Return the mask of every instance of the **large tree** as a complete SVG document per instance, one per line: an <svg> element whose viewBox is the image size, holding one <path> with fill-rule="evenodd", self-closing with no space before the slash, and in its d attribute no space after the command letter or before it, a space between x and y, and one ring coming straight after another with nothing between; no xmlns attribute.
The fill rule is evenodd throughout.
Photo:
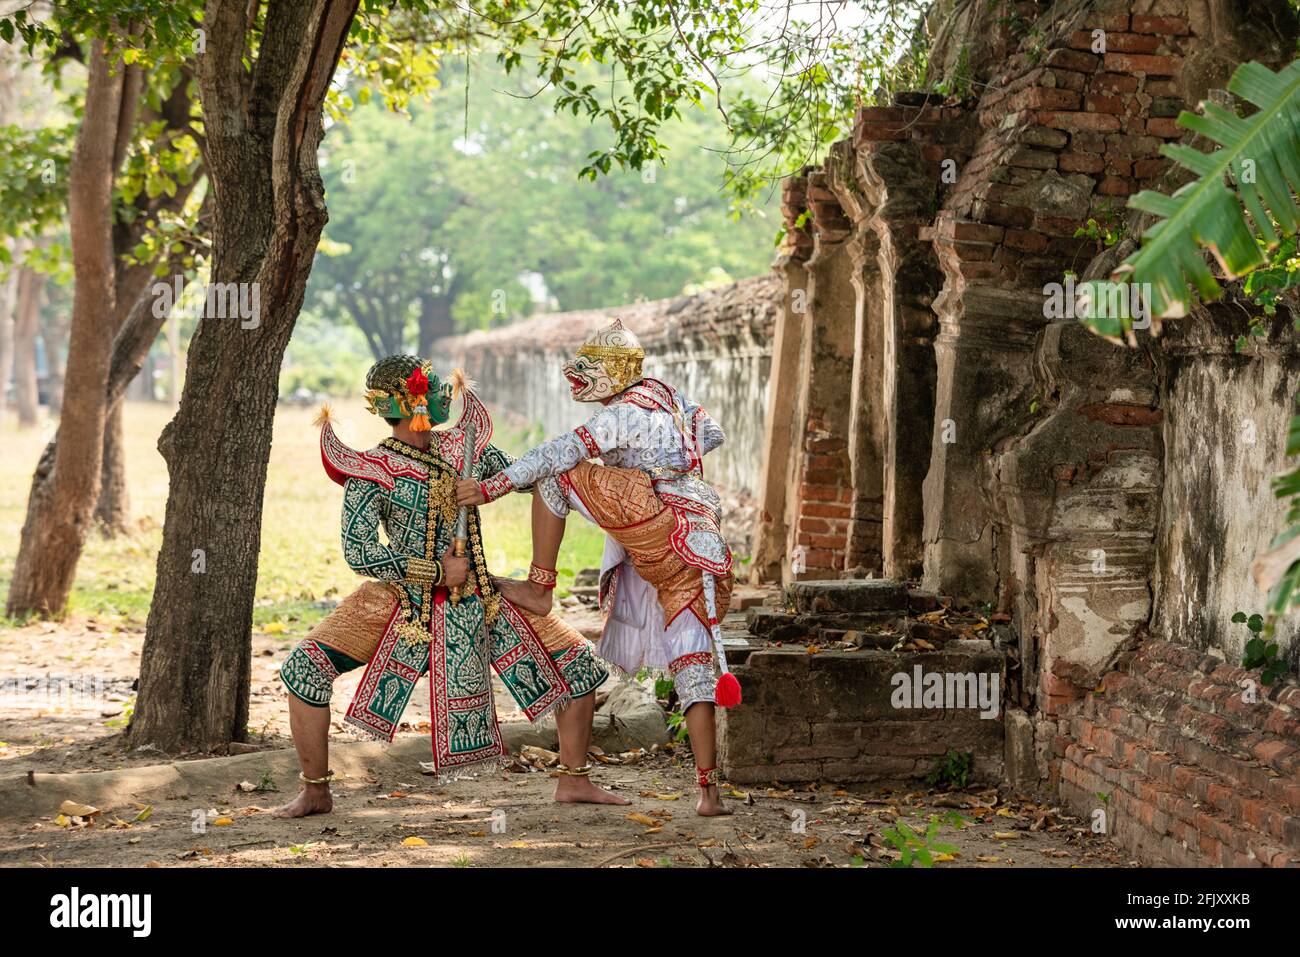
<svg viewBox="0 0 1300 957"><path fill-rule="evenodd" d="M209 0L204 9L206 48L197 65L208 172L215 199L210 281L229 285L259 309L246 319L204 315L190 343L180 409L159 440L170 478L168 501L142 660L137 707L128 733L132 743L170 750L210 749L245 737L251 662L251 616L260 541L262 503L281 360L295 322L326 213L317 160L324 102L357 7L357 0L270 0L263 9L230 0ZM250 30L249 9L259 12Z"/></svg>
<svg viewBox="0 0 1300 957"><path fill-rule="evenodd" d="M68 354L71 374L65 388L57 438L58 446L45 481L34 481L8 598L8 614L57 614L66 602L98 494L105 418L103 387L110 365L113 329L103 320L103 311L112 311L116 297L111 229L112 193L116 142L125 75L107 51L105 41L97 38L90 43L83 117L69 169L68 214L75 284Z"/></svg>
<svg viewBox="0 0 1300 957"><path fill-rule="evenodd" d="M33 54L39 49L45 75L58 87L68 63L86 63L85 99L98 92L97 83L112 82L113 124L94 131L109 159L111 203L95 210L106 218L93 229L109 231L112 296L98 300L94 337L77 337L75 305L81 285L97 285L97 275L83 284L77 272L90 262L73 251L74 317L70 325L68 359L76 389L99 394L105 412L86 424L98 432L101 449L96 457L79 446L92 434L77 432L79 449L61 452L58 435L44 451L33 476L24 534L6 607L11 615L57 615L64 609L90 523L72 522L52 541L43 530L63 514L80 515L86 496L100 527L110 534L125 529L128 517L120 403L121 389L108 383L109 369L138 370L164 317L145 309L144 319L129 331L123 327L138 303L151 300L150 279L165 267L194 266L193 248L176 233L202 171L192 125L191 76L178 56L178 47L187 50L192 42L186 5L173 3L151 20L148 32L140 24L140 4L62 4L45 20L26 19L21 10L10 20L0 20L0 34L16 24ZM13 170L0 193L7 214L0 216L0 231L12 236L39 235L66 204L70 222L74 192L67 158L60 155L61 130L42 130L30 135L11 127L0 137L1 157ZM96 40L111 65L104 81L89 67L86 52ZM89 136L87 111L83 107L77 147ZM58 270L58 255L47 254L42 269ZM58 348L50 351L52 368L59 365ZM77 96L74 90L69 112L75 112ZM83 210L82 229L89 229Z"/></svg>

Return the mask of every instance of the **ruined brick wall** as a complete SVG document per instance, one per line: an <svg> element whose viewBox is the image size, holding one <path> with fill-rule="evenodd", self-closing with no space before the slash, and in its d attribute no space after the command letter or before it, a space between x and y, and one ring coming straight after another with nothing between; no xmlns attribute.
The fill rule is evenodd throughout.
<svg viewBox="0 0 1300 957"><path fill-rule="evenodd" d="M728 433L726 443L706 459L706 476L729 491L753 496L760 470L772 337L780 285L775 276L762 276L693 295L614 308L542 315L512 326L439 340L434 348L441 364L463 367L478 384L488 407L506 409L540 425L548 437L578 426L594 410L572 400L560 370L586 336L617 314L638 336L646 349L645 373L664 379L704 406Z"/></svg>
<svg viewBox="0 0 1300 957"><path fill-rule="evenodd" d="M1171 192L1181 181L1158 150L1185 135L1174 118L1223 85L1238 62L1256 58L1276 68L1294 57L1297 23L1283 2L1241 5L1203 0L994 4L973 0L942 5L950 23L930 59L962 70L963 96L897 94L892 105L860 110L852 139L785 186L785 217L792 230L780 266L788 288L777 326L773 389L794 410L796 443L768 441L768 469L784 471L784 485L767 484L756 532L756 577L918 576L935 592L996 606L1020 636L1007 718L1008 750L1029 755L1029 776L1083 814L1107 809L1118 840L1152 863L1298 863L1296 688L1257 688L1259 701L1245 702L1237 667L1247 633L1230 616L1262 608L1248 566L1281 526L1282 506L1270 498L1269 479L1285 467L1284 436L1300 374L1299 356L1286 316L1245 355L1232 348L1253 309L1234 294L1128 349L1103 341L1048 303L1053 283L1064 307L1066 275L1101 276L1130 250L1143 225L1123 208L1128 195L1148 186ZM1277 638L1293 664L1300 652L1294 625L1284 625ZM1090 218L1125 237L1111 249L1087 230Z"/></svg>

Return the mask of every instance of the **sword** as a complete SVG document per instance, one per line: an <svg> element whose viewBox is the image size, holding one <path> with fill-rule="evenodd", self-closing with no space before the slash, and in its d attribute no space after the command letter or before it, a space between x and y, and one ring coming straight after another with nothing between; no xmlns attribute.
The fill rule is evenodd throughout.
<svg viewBox="0 0 1300 957"><path fill-rule="evenodd" d="M453 553L457 558L466 556L468 538L468 506L459 506L453 540ZM460 478L465 479L473 478L475 430L474 422L468 421L463 430L464 437L463 458ZM449 597L453 605L462 598L463 590L469 587L468 578L465 584L451 589Z"/></svg>

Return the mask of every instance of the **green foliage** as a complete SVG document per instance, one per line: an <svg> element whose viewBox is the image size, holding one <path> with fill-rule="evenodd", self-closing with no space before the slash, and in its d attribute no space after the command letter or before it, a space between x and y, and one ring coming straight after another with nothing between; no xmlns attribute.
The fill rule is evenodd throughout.
<svg viewBox="0 0 1300 957"><path fill-rule="evenodd" d="M67 200L67 165L76 131L75 125L61 125L32 130L11 125L0 127L0 236L14 239L39 237L63 219ZM6 245L0 243L0 264L9 264L11 256Z"/></svg>
<svg viewBox="0 0 1300 957"><path fill-rule="evenodd" d="M1261 669L1261 681L1266 686L1281 678L1288 670L1286 662L1278 657L1279 645L1267 639L1272 633L1272 625L1259 614L1248 615L1244 612L1238 611L1232 617L1233 623L1244 623L1253 637L1247 641L1243 652L1242 667L1250 670Z"/></svg>
<svg viewBox="0 0 1300 957"><path fill-rule="evenodd" d="M1075 230L1074 238L1087 237L1097 244L1099 250L1113 246L1127 235L1127 225L1117 210L1107 205L1099 209L1095 216L1090 216L1083 227Z"/></svg>
<svg viewBox="0 0 1300 957"><path fill-rule="evenodd" d="M689 731L683 713L678 709L670 713L667 717L667 725L669 730L673 735L674 740L678 742L685 742L689 736Z"/></svg>
<svg viewBox="0 0 1300 957"><path fill-rule="evenodd" d="M657 675L655 679L654 688L654 695L656 699L666 701L675 688L672 678L662 675Z"/></svg>
<svg viewBox="0 0 1300 957"><path fill-rule="evenodd" d="M1300 253L1297 248L1298 237L1294 234L1283 239L1271 251L1265 264L1252 272L1246 277L1243 289L1246 295L1261 308L1267 316L1275 315L1278 301L1291 290L1300 289Z"/></svg>
<svg viewBox="0 0 1300 957"><path fill-rule="evenodd" d="M553 114L515 77L477 68L468 82L460 63L447 61L427 104L412 104L409 120L374 105L359 108L330 134L323 147L323 169L331 215L309 285L307 307L330 321L356 321L375 355L415 348L421 323L434 330L482 328L520 319L535 310L591 308L662 297L764 271L771 255L762 247L767 226L758 215L730 222L727 198L718 191L722 166L705 147L724 132L716 114L692 108L663 135L669 160L638 173L614 171L595 185L575 179L574 172L605 135L585 118Z"/></svg>
<svg viewBox="0 0 1300 957"><path fill-rule="evenodd" d="M931 815L924 832L917 831L900 819L891 827L884 830L881 836L899 852L900 858L890 865L896 868L911 868L915 863L926 868L933 866L937 855L954 855L957 850L955 846L935 841L945 823L960 831L968 821L956 812L952 811L943 816Z"/></svg>
<svg viewBox="0 0 1300 957"><path fill-rule="evenodd" d="M940 786L946 789L963 788L967 786L973 766L973 752L960 752L954 749L950 749L926 778L926 783L932 787Z"/></svg>
<svg viewBox="0 0 1300 957"><path fill-rule="evenodd" d="M1255 62L1241 64L1230 80L1227 89L1258 109L1246 118L1212 102L1203 102L1201 116L1184 110L1177 122L1219 146L1209 155L1184 144L1164 144L1160 152L1197 176L1170 196L1146 189L1129 199L1130 206L1162 218L1143 235L1141 247L1120 266L1115 275L1150 291L1150 310L1155 317L1176 318L1186 314L1192 295L1189 283L1203 300L1217 299L1222 291L1204 260L1201 248L1209 248L1228 277L1242 276L1267 262L1267 253L1279 244L1283 236L1295 233L1300 217L1292 191L1300 188L1300 59L1275 73ZM1131 319L1110 317L1089 322L1096 332L1114 337L1131 332ZM1234 189L1224 186L1229 177Z"/></svg>

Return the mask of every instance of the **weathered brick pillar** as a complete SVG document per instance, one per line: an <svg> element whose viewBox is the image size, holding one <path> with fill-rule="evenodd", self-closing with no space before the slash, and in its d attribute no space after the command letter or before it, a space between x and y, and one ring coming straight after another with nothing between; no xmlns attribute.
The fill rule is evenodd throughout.
<svg viewBox="0 0 1300 957"><path fill-rule="evenodd" d="M882 384L886 378L884 286L888 278L881 273L879 238L869 226L869 215L854 168L853 145L847 141L835 144L826 165L827 184L845 216L855 224L847 245L851 267L850 279L854 292L853 366L849 396L848 477L853 492L844 567L853 575L878 574L882 571L882 516L884 484L884 450L886 439L886 408Z"/></svg>
<svg viewBox="0 0 1300 957"><path fill-rule="evenodd" d="M882 519L881 546L884 576L901 580L921 576L923 551L923 482L929 469L936 377L933 341L938 330L932 304L944 281L931 243L920 238L920 229L931 220L936 202L945 189L945 160L956 164L968 153L969 123L961 108L929 106L930 97L922 94L899 94L893 107L860 110L855 123L855 178L861 200L860 228L873 234L879 284L869 292L869 307L879 312L881 358L875 388L879 396L881 424Z"/></svg>
<svg viewBox="0 0 1300 957"><path fill-rule="evenodd" d="M802 388L795 428L800 450L796 452L798 503L789 520L789 553L804 571L792 573L794 578L836 578L844 569L852 520L854 495L848 465L850 410L846 397L852 393L856 320L856 295L853 288L852 255L846 243L851 227L831 190L827 189L825 172L815 171L808 176L808 201L815 240L813 252L807 262L808 296L799 378Z"/></svg>
<svg viewBox="0 0 1300 957"><path fill-rule="evenodd" d="M800 378L808 297L808 277L805 264L814 246L810 227L795 225L806 208L806 180L802 177L789 177L783 185L783 213L787 229L786 238L774 268L784 283L784 293L776 322L770 367L771 378L767 401L766 430L758 489L758 512L754 531L750 581L756 584L781 581L790 567L789 537L790 519L798 503L796 480L797 457L793 449L799 441L794 424L803 418L798 409L804 391Z"/></svg>

